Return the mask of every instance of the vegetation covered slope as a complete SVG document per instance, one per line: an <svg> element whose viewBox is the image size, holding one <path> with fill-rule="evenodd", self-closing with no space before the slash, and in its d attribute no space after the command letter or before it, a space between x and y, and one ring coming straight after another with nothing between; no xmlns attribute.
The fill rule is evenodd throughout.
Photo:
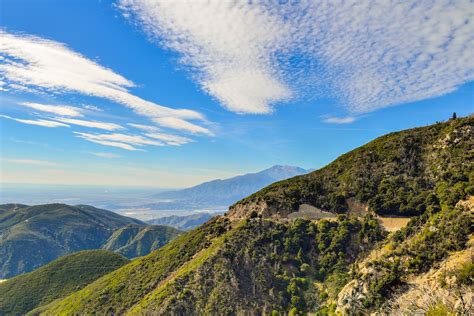
<svg viewBox="0 0 474 316"><path fill-rule="evenodd" d="M138 220L122 216L112 212L88 206L71 206L63 204L52 204L33 206L21 206L10 207L13 203L0 208L0 279L10 278L15 275L31 271L63 255L86 249L100 249L102 245L115 230L128 224L145 224Z"/></svg>
<svg viewBox="0 0 474 316"><path fill-rule="evenodd" d="M370 210L378 214L410 216L423 214L427 210L439 210L441 206L454 206L456 202L470 194L474 194L474 117L466 117L432 125L388 134L341 156L329 165L311 173L275 183L232 206L229 215L233 217L245 217L250 212L255 211L267 217L285 217L289 214L298 210L299 205L306 203L330 212L344 213L352 209L351 199L367 205Z"/></svg>
<svg viewBox="0 0 474 316"><path fill-rule="evenodd" d="M278 223L258 218L232 223L227 218L218 218L176 239L159 250L124 267L98 280L80 291L49 307L46 314L73 313L85 314L120 313L151 313L164 314L175 313L183 315L196 313L219 314L235 311L244 312L298 309L307 310L316 306L318 298L310 295L316 293L323 295L324 291L313 287L313 281L325 282L337 275L346 276L349 266L361 252L369 250L372 244L384 236L375 219L367 218L361 221L343 215L335 221L323 221L317 224L300 219L292 223ZM345 282L334 282L333 288L341 287Z"/></svg>
<svg viewBox="0 0 474 316"><path fill-rule="evenodd" d="M343 156L328 166L307 176L298 177L272 185L238 204L226 216L216 218L200 227L177 238L161 249L99 279L83 289L60 301L53 303L45 310L45 314L54 315L63 313L76 314L243 314L280 313L301 314L313 312L323 315L334 313L339 306L338 293L353 279L362 278L364 272L357 263L369 256L371 248L387 241L395 241L380 264L381 276L367 277L368 293L362 301L359 312L381 310L396 291L402 289L407 279L435 267L454 251L463 251L467 246L466 236L472 233L472 218L464 216L466 211L455 208L456 203L471 194L473 185L473 118L464 118L430 126L387 135ZM351 210L351 198L370 204L365 216L355 217L352 213L340 215L335 219L314 221L299 219L291 220L285 217L304 202L334 212L344 213ZM387 238L374 216L376 212L383 214L415 215L406 229ZM382 209L375 207L379 201ZM382 206L390 202L392 206Z"/></svg>
<svg viewBox="0 0 474 316"><path fill-rule="evenodd" d="M474 308L474 300L472 291L474 284L474 269L472 261L472 253L467 253L468 241L474 241L474 228L472 224L474 219L474 197L470 201L462 201L454 208L448 208L433 214L426 214L411 221L408 226L397 232L380 245L373 255L360 263L354 273L354 279L338 295L338 310L347 314L352 314L356 312L363 312L368 313L375 310L381 310L388 313L395 311L402 311L406 314L420 314L420 309L425 307L425 312L439 308L445 309L458 315L468 315ZM440 270L436 277L431 280L430 284L423 284L424 288L420 288L419 279L431 270ZM466 252L465 258L450 268L446 268L445 259L451 257L459 257L459 252ZM410 300L411 292L424 292L431 295Z"/></svg>
<svg viewBox="0 0 474 316"><path fill-rule="evenodd" d="M47 304L58 298L66 296L73 292L78 290L102 276L128 263L127 259L120 255L115 253L103 250L90 250L79 252L59 258L40 268L34 271L8 280L0 284L0 315L21 315L41 305Z"/></svg>
<svg viewBox="0 0 474 316"><path fill-rule="evenodd" d="M153 225L147 226L131 224L116 230L107 241L103 247L105 249L117 252L128 258L133 258L146 255L155 250L161 247L182 233L182 232L172 227L159 225Z"/></svg>
<svg viewBox="0 0 474 316"><path fill-rule="evenodd" d="M136 259L129 264L99 279L88 286L63 300L55 303L48 308L45 314L54 315L64 313L97 314L124 313L140 301L144 295L165 282L174 272L187 263L193 261L199 253L205 253L215 239L222 237L231 227L230 220L223 218L215 218L203 226L178 237L168 244L147 256Z"/></svg>

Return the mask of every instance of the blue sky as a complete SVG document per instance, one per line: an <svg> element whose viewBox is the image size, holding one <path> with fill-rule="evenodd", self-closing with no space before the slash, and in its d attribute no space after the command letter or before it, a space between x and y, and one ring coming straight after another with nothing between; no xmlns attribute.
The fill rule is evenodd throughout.
<svg viewBox="0 0 474 316"><path fill-rule="evenodd" d="M0 1L0 73L1 183L87 184L170 187L189 186L206 180L261 170L275 164L297 165L306 168L320 168L343 153L386 133L445 120L454 112L464 116L474 111L473 21L469 14L474 8L470 1L445 1L388 2L375 5L370 1L349 2L319 1L306 4L248 3L225 4L221 2L121 1Z"/></svg>

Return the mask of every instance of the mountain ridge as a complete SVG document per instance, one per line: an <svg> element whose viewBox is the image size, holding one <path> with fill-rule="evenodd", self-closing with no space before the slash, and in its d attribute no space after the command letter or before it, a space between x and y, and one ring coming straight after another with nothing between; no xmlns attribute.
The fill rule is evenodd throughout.
<svg viewBox="0 0 474 316"><path fill-rule="evenodd" d="M263 189L241 200L230 207L229 216L243 217L245 213L254 211L266 217L285 217L293 212L297 212L300 205L308 204L326 211L337 213L360 210L351 209L350 198L354 199L378 214L405 216L419 215L430 206L439 207L444 203L454 206L466 188L470 194L474 194L474 187L470 186L472 165L465 163L474 160L472 151L474 135L473 116L442 123L390 133L374 140L341 156L326 166L310 173L274 183ZM405 191L394 201L395 189L405 187Z"/></svg>

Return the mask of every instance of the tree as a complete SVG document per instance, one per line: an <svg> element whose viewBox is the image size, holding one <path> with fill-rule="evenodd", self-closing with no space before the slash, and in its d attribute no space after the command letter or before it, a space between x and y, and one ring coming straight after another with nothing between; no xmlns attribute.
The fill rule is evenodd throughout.
<svg viewBox="0 0 474 316"><path fill-rule="evenodd" d="M452 116L452 120L454 120L458 117L457 116L456 112L453 112Z"/></svg>

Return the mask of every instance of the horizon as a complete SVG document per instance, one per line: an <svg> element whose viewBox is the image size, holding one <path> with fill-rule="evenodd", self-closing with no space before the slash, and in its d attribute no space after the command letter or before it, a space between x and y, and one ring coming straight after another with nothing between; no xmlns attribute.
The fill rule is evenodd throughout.
<svg viewBox="0 0 474 316"><path fill-rule="evenodd" d="M357 8L347 4L332 7L329 3L311 4L265 4L227 5L193 2L193 17L185 3L130 1L53 2L45 1L2 1L0 25L0 127L1 131L0 184L13 184L111 186L176 189L262 170L274 165L288 165L317 170L343 154L387 133L448 120L455 111L459 117L472 114L474 107L474 67L469 52L474 50L474 40L465 35L473 31L466 8L461 4L381 4L376 8L363 1ZM385 19L376 19L370 15L357 15L358 10L382 15ZM429 6L430 14L423 19L415 18ZM331 19L338 14L345 18L341 21ZM353 25L349 31L343 23ZM331 24L320 22L329 19Z"/></svg>

